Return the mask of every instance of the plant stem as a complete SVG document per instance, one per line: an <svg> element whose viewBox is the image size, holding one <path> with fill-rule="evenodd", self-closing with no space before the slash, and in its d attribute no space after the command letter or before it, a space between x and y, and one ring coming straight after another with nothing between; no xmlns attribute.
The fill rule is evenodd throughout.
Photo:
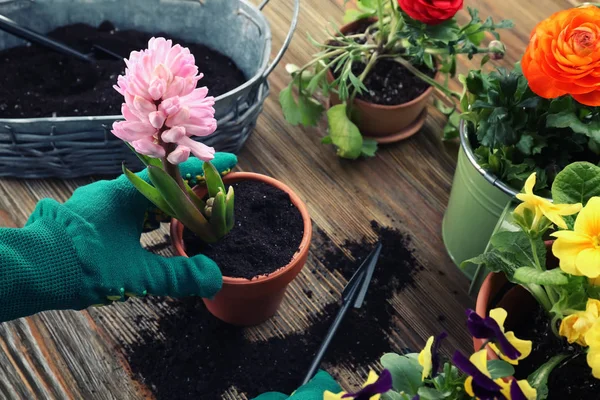
<svg viewBox="0 0 600 400"><path fill-rule="evenodd" d="M163 142L162 138L162 134L167 128L163 127L159 132L157 136L158 140L158 144L162 146L165 150L165 156L161 159L165 172L175 180L178 185L183 191L187 196L187 191L186 186L181 175L178 165L172 164L169 162L167 158L171 152L175 150L178 144L172 143L167 143Z"/></svg>
<svg viewBox="0 0 600 400"><path fill-rule="evenodd" d="M375 65L379 56L379 54L376 50L372 55L360 76L357 78L362 82L364 82L364 80L368 74ZM353 90L350 96L349 95L348 103L352 102L357 93L358 89L357 87L353 87Z"/></svg>
<svg viewBox="0 0 600 400"><path fill-rule="evenodd" d="M433 79L416 68L407 60L400 56L393 55L395 56L383 56L381 57L391 58L405 67L412 73L419 78L430 85L434 87L439 91L450 99L455 98L460 100L461 96L457 93L445 87Z"/></svg>
<svg viewBox="0 0 600 400"><path fill-rule="evenodd" d="M537 247L532 237L528 235L528 237L532 251L533 256L536 268L541 271L546 271L546 266L541 264L537 250ZM550 301L554 304L558 302L558 296L552 287L547 287L543 286L544 290L545 290Z"/></svg>
<svg viewBox="0 0 600 400"><path fill-rule="evenodd" d="M378 35L379 39L379 43L378 41L379 48L383 48L385 45L385 38L384 34L385 34L384 30L385 26L384 17L384 0L377 0L377 9L379 28L379 33Z"/></svg>
<svg viewBox="0 0 600 400"><path fill-rule="evenodd" d="M540 285L534 284L530 284L525 286L536 299L549 315L553 305L553 304L548 296L546 292Z"/></svg>

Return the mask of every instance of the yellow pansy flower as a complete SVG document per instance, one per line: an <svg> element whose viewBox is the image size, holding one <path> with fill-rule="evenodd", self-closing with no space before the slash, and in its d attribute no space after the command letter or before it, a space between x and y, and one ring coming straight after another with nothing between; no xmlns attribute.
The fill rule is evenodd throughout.
<svg viewBox="0 0 600 400"><path fill-rule="evenodd" d="M527 400L537 400L537 390L531 386L527 380L520 380L516 382L521 390L525 396ZM513 381L509 380L510 381L505 381L501 379L495 380L501 387L501 393L507 398L505 399L511 400L512 398L510 389Z"/></svg>
<svg viewBox="0 0 600 400"><path fill-rule="evenodd" d="M595 378L600 379L600 319L597 319L587 332L585 336L585 341L589 347L589 350L587 356L587 362L591 369L592 369L592 373Z"/></svg>
<svg viewBox="0 0 600 400"><path fill-rule="evenodd" d="M521 355L515 360L510 359L503 354L496 344L490 342L489 345L496 354L503 360L513 365L517 365L519 361L524 359L529 356L532 350L532 341L518 339L512 331L506 332L504 326L505 321L507 317L507 311L502 308L491 309L489 313L490 317L495 320L504 334L505 338L509 341L511 345L517 349Z"/></svg>
<svg viewBox="0 0 600 400"><path fill-rule="evenodd" d="M590 348L590 349L587 355L587 362L590 367L592 370L592 374L596 379L600 379L600 348Z"/></svg>
<svg viewBox="0 0 600 400"><path fill-rule="evenodd" d="M588 299L586 306L586 310L575 313L568 316L562 320L559 331L559 334L567 339L569 343L577 343L583 346L587 346L586 339L586 335L590 329L599 318L600 316L600 301L595 299Z"/></svg>
<svg viewBox="0 0 600 400"><path fill-rule="evenodd" d="M424 380L431 375L433 363L432 365L432 347L434 340L434 336L431 336L427 341L425 346L423 350L419 353L418 360L419 364L423 367L422 376L422 380Z"/></svg>
<svg viewBox="0 0 600 400"><path fill-rule="evenodd" d="M581 210L582 204L576 204L572 205L564 204L555 204L545 198L535 195L533 191L536 181L536 173L532 173L527 180L524 187L524 193L517 194L516 197L523 202L515 209L515 213L522 216L527 208L534 214L534 219L532 225L532 229L538 228L543 216L562 229L568 229L567 225L562 217L575 214Z"/></svg>
<svg viewBox="0 0 600 400"><path fill-rule="evenodd" d="M381 393L385 393L392 389L392 380L390 372L384 369L380 377L374 371L370 371L368 378L362 387L364 389L355 394L350 394L346 392L343 392L335 394L328 391L324 392L323 400L330 400L351 399L367 395L373 393L369 398L369 400L381 400ZM374 385L369 388L366 388L371 385ZM367 394L364 392L370 392Z"/></svg>
<svg viewBox="0 0 600 400"><path fill-rule="evenodd" d="M551 234L557 238L552 249L553 253L560 261L560 267L563 271L572 275L583 276L594 279L600 277L600 197L593 197L581 211L577 217L573 231L561 231Z"/></svg>

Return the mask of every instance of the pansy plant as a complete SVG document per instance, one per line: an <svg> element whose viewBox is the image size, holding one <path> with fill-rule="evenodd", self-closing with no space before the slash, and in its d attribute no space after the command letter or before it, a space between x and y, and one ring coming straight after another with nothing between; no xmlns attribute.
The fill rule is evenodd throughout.
<svg viewBox="0 0 600 400"><path fill-rule="evenodd" d="M440 399L455 400L537 400L537 390L526 380L517 381L511 378L515 371L512 364L516 364L530 354L532 343L528 341L522 341L516 338L512 332L505 332L503 324L492 318L478 318L471 309L467 313L467 325L470 331L481 338L487 339L489 344L498 344L497 352L502 359L488 360L486 349L482 349L467 357L457 350L451 360L443 361L440 352L442 342L447 337L446 332L428 339L424 348L419 354L399 355L392 352L381 357L381 364L392 374L392 390L382 395L382 400L436 400ZM496 309L495 313L501 321L506 312L502 309Z"/></svg>
<svg viewBox="0 0 600 400"><path fill-rule="evenodd" d="M548 316L554 334L565 339L583 352L587 352L587 359L595 378L600 378L600 167L586 162L578 162L568 166L556 176L551 189L552 199L547 199L532 193L537 179L535 172L527 179L522 193L516 196L519 203L505 219L504 229L494 234L490 240L491 248L484 254L466 262L480 264L479 271L484 267L495 272L503 272L509 281L522 286L535 298ZM484 331L493 318L502 329L505 316L491 313L487 319L473 318L473 322L478 326L470 331L476 337L477 330ZM549 363L541 368L545 377L566 355L557 354ZM512 332L505 332L505 337L515 350L523 352L522 342L513 340ZM550 251L559 262L555 266L547 255ZM497 341L494 350L502 349L508 344ZM489 331L499 331L495 326Z"/></svg>

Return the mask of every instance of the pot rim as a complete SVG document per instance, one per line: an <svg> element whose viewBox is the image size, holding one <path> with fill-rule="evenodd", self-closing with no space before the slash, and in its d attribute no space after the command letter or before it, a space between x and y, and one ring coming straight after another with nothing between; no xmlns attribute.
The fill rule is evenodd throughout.
<svg viewBox="0 0 600 400"><path fill-rule="evenodd" d="M261 174L249 172L232 172L224 176L224 183L233 179L237 181L248 180L252 180L266 183L287 193L290 197L291 201L301 214L303 220L304 230L302 238L297 250L288 264L267 275L263 275L249 279L223 276L223 284L234 285L250 285L268 282L275 279L284 274L293 267L303 252L308 252L310 245L312 234L312 221L305 203L302 200L290 187L274 178ZM183 247L183 240L179 241L173 240L173 234L172 239L173 244L181 254L187 255ZM172 227L176 224L183 225L180 221L173 219L171 232L175 231Z"/></svg>
<svg viewBox="0 0 600 400"><path fill-rule="evenodd" d="M383 105L375 103L370 102L356 98L352 100L358 104L377 109L386 110L396 110L413 106L415 104L423 101L427 97L431 95L435 88L433 86L429 86L422 94L415 98L405 103L400 104L396 105ZM338 30L343 33L349 28L361 21L365 20L370 21L375 21L379 20L375 17L369 17L356 20L351 22L343 25ZM335 79L330 68L327 71L328 78L333 81ZM435 78L437 78L439 71L438 71Z"/></svg>

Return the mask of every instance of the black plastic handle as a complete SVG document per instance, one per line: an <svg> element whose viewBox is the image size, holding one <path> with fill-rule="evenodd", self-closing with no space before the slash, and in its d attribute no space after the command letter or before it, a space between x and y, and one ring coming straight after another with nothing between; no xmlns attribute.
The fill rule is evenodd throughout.
<svg viewBox="0 0 600 400"><path fill-rule="evenodd" d="M66 45L51 39L46 36L21 26L14 21L0 14L0 29L13 35L21 38L30 42L35 43L60 53L77 58L78 59L90 63L95 63L94 59Z"/></svg>

